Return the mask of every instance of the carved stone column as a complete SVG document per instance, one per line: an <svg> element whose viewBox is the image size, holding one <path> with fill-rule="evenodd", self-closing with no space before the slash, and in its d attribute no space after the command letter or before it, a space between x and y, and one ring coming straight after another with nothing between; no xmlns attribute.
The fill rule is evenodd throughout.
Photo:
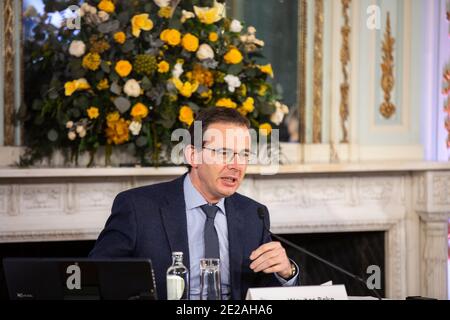
<svg viewBox="0 0 450 320"><path fill-rule="evenodd" d="M421 248L421 267L420 274L422 275L421 284L421 294L424 296L441 299L448 299L448 290L447 286L448 282L448 245L447 241L448 225L448 221L450 217L450 174L446 172L433 171L416 175L416 211L419 215L421 219L421 234L420 238Z"/></svg>
<svg viewBox="0 0 450 320"><path fill-rule="evenodd" d="M422 295L428 297L443 299L447 299L448 297L447 285L448 281L447 275L448 265L447 250L448 215L445 213L428 213L423 212L419 213L422 220L422 247L421 245L423 259L422 264L422 272L424 279L422 279Z"/></svg>

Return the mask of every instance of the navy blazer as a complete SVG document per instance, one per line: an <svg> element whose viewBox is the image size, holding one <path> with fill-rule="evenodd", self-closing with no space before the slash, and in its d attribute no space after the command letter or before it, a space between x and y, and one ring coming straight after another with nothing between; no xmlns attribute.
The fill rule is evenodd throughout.
<svg viewBox="0 0 450 320"><path fill-rule="evenodd" d="M184 175L172 181L128 190L117 195L114 201L111 214L92 251L89 256L95 258L107 258L126 257L147 258L151 259L155 274L158 298L166 300L166 272L172 263L172 252L179 251L184 252L184 264L189 267L189 253L186 212L183 188ZM272 241L257 213L257 209L261 204L245 196L236 193L225 199L225 205L228 225L231 295L231 299L244 299L248 288L266 286L280 286L279 282L273 274L255 273L249 268L250 262L249 257L251 252L263 244ZM269 227L269 219L267 215L266 223Z"/></svg>

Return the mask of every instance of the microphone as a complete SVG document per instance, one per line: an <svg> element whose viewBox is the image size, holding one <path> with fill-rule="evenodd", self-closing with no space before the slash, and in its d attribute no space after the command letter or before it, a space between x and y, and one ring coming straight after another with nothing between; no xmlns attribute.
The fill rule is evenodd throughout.
<svg viewBox="0 0 450 320"><path fill-rule="evenodd" d="M350 277L357 281L362 283L367 287L367 281L360 277L350 272L327 260L321 257L286 239L282 237L272 233L269 229L266 224L266 220L265 218L268 213L266 207L258 207L257 211L260 219L262 220L264 228L271 236L271 237L276 239L283 243L284 243L298 251L303 253L317 260ZM371 289L379 300L382 300L382 298L376 289Z"/></svg>

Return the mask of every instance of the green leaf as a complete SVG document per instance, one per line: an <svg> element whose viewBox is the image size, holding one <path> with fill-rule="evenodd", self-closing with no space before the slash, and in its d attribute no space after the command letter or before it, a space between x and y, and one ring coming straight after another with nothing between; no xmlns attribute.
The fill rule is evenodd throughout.
<svg viewBox="0 0 450 320"><path fill-rule="evenodd" d="M144 76L142 80L140 85L143 90L149 90L152 86L151 82L148 77Z"/></svg>
<svg viewBox="0 0 450 320"><path fill-rule="evenodd" d="M118 95L120 95L122 92L122 88L117 82L113 82L110 87L110 91L115 94Z"/></svg>
<svg viewBox="0 0 450 320"><path fill-rule="evenodd" d="M134 40L130 39L126 41L122 47L122 51L125 53L132 52L130 51L134 50L135 46Z"/></svg>
<svg viewBox="0 0 450 320"><path fill-rule="evenodd" d="M228 74L234 75L238 75L242 70L243 69L243 65L244 64L241 63L233 65L228 68Z"/></svg>
<svg viewBox="0 0 450 320"><path fill-rule="evenodd" d="M43 102L43 101L39 99L35 99L32 104L32 110L40 110L42 108Z"/></svg>
<svg viewBox="0 0 450 320"><path fill-rule="evenodd" d="M123 97L119 97L114 100L114 103L119 112L123 114L124 113L129 110L131 106L131 102L127 98Z"/></svg>
<svg viewBox="0 0 450 320"><path fill-rule="evenodd" d="M110 66L106 61L102 61L101 64L101 68L104 72L109 74L110 72Z"/></svg>
<svg viewBox="0 0 450 320"><path fill-rule="evenodd" d="M143 136L139 136L136 140L136 142L135 142L137 147L145 147L148 143L147 138Z"/></svg>
<svg viewBox="0 0 450 320"><path fill-rule="evenodd" d="M100 81L105 78L103 77L105 76L103 71L98 71L97 73L96 71L95 78L97 81Z"/></svg>
<svg viewBox="0 0 450 320"><path fill-rule="evenodd" d="M275 112L275 107L271 104L267 102L263 102L259 104L259 110L261 114L266 115L270 115Z"/></svg>
<svg viewBox="0 0 450 320"><path fill-rule="evenodd" d="M99 25L98 27L98 31L104 34L116 32L120 27L120 22L117 20L112 20L107 22L106 22Z"/></svg>
<svg viewBox="0 0 450 320"><path fill-rule="evenodd" d="M82 95L80 96L79 96L74 99L73 106L77 108L84 109L88 107L88 104L89 102L86 96Z"/></svg>
<svg viewBox="0 0 450 320"><path fill-rule="evenodd" d="M190 102L187 103L188 106L195 112L196 112L200 111L200 107L196 104L195 103L190 101Z"/></svg>

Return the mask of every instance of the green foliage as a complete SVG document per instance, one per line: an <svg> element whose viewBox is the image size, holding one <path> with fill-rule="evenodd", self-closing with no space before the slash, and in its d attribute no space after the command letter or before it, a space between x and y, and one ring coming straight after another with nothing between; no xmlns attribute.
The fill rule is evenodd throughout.
<svg viewBox="0 0 450 320"><path fill-rule="evenodd" d="M262 70L255 60L261 61L262 47L241 36L250 35L245 28L238 32L231 32L231 19L218 16L215 23L204 23L199 15L184 19L183 10L195 13L193 6L206 7L221 6L213 1L181 1L173 8L160 8L152 1L136 1L114 0L114 11L106 15L100 12L101 3L109 0L86 0L83 5L77 1L44 1L46 13L42 16L28 18L34 25L31 38L26 39L24 46L25 80L25 99L19 115L24 127L27 151L19 163L25 167L52 155L57 150L63 151L68 161L75 162L80 154L87 152L92 160L99 147L104 147L108 160L115 147L127 144L129 152L134 152L137 161L144 165L158 165L167 158L163 152L169 153L172 146L171 132L178 128L187 128L197 113L205 108L214 107L225 99L231 99L237 109L250 120L253 127L269 123L275 109L276 95L268 81L268 72ZM48 13L65 10L71 4L80 5L82 13L81 30L70 30L65 23L59 29L49 23ZM198 39L198 45L208 45L214 53L214 59L202 59L194 43L182 39L188 33ZM242 61L227 62L225 56L233 49L237 49L242 56ZM238 77L241 85L233 91L225 79L228 74ZM192 111L192 119L187 115L179 114L183 106ZM127 61L131 67L118 68L118 61ZM163 35L169 28L176 31L166 39ZM212 33L219 38L215 41L210 37ZM139 87L131 86L134 79ZM182 69L178 74L173 71ZM90 11L95 8L95 14Z"/></svg>

